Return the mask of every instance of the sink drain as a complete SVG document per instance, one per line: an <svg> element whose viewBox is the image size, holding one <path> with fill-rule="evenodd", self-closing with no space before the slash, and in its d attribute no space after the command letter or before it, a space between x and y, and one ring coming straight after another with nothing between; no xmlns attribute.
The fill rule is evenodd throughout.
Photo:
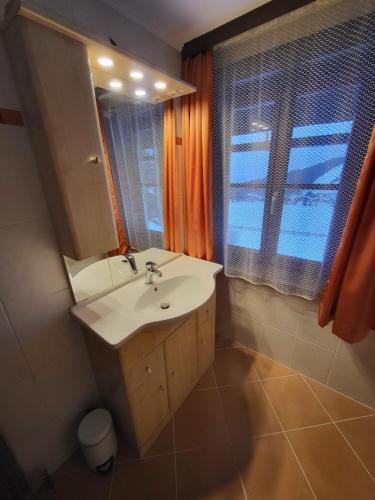
<svg viewBox="0 0 375 500"><path fill-rule="evenodd" d="M168 309L170 307L170 303L166 302L162 302L160 305L160 308L163 309Z"/></svg>

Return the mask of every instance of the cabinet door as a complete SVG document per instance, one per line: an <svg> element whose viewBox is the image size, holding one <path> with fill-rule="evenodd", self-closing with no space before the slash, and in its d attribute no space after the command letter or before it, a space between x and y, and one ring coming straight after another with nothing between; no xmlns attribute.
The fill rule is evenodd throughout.
<svg viewBox="0 0 375 500"><path fill-rule="evenodd" d="M129 398L130 409L132 414L133 423L139 447L141 447L151 436L167 415L169 411L165 369L163 347L161 344L154 352L149 355L148 365L153 367L152 371L139 387L133 392Z"/></svg>
<svg viewBox="0 0 375 500"><path fill-rule="evenodd" d="M166 340L164 345L168 389L169 403L172 411L179 406L196 383L198 375L196 317L195 313Z"/></svg>
<svg viewBox="0 0 375 500"><path fill-rule="evenodd" d="M204 322L198 326L198 366L199 376L203 375L205 372L214 361L215 347L215 314L210 314Z"/></svg>
<svg viewBox="0 0 375 500"><path fill-rule="evenodd" d="M62 253L76 260L104 253L117 247L118 243L103 156L103 151L87 52L85 45L58 32L24 18L17 16L5 32L5 38L18 89L38 166L56 231L58 235Z"/></svg>

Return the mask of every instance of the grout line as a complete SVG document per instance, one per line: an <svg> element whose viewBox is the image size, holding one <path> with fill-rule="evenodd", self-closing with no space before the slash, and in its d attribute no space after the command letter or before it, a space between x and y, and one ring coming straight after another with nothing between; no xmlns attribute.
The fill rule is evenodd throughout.
<svg viewBox="0 0 375 500"><path fill-rule="evenodd" d="M334 363L336 359L339 347L340 342L338 341L335 348L330 366L327 376L325 380L325 385L327 385L331 376L333 369Z"/></svg>
<svg viewBox="0 0 375 500"><path fill-rule="evenodd" d="M339 423L344 422L351 421L368 418L371 417L375 417L375 416L374 412L373 414L363 415L356 417L352 417L344 419L334 420L335 423Z"/></svg>
<svg viewBox="0 0 375 500"><path fill-rule="evenodd" d="M300 373L296 372L295 373L287 375L284 375L276 377L262 378L259 377L259 382L271 381L276 380L293 377L300 375Z"/></svg>
<svg viewBox="0 0 375 500"><path fill-rule="evenodd" d="M356 404L362 405L370 410L375 413L375 409L367 404L362 402L355 399L351 396L337 390L325 384L314 379L313 378L301 373L297 373L300 375L305 379L311 380L311 381L320 385L324 388L335 393L339 394L339 395L352 401Z"/></svg>
<svg viewBox="0 0 375 500"><path fill-rule="evenodd" d="M352 446L349 441L339 427L336 422L332 418L328 411L320 400L316 393L313 390L305 380L304 381L305 383L321 406L331 420L336 429L342 437L346 443L367 473L374 483L375 483L375 479L374 477L369 471L365 465L362 460Z"/></svg>
<svg viewBox="0 0 375 500"><path fill-rule="evenodd" d="M175 429L174 415L173 417L172 415L172 425L173 445L173 451L174 463L175 483L175 496L176 500L178 500L178 488L177 469L177 465L176 448Z"/></svg>
<svg viewBox="0 0 375 500"><path fill-rule="evenodd" d="M330 419L330 421L317 424L310 425L308 426L304 426L296 428L286 429L285 431L286 433L299 431L302 430L311 429L324 426L330 425L333 423Z"/></svg>
<svg viewBox="0 0 375 500"><path fill-rule="evenodd" d="M230 448L232 452L232 457L241 485L244 497L244 500L248 500L246 490L243 481L241 473L238 466L238 461L233 448L232 442L230 436L228 422L225 414L224 407L222 399L219 388L217 384L216 375L213 366L211 366L212 373L216 388L218 398L222 413L225 421L226 431L228 435L229 443ZM257 375L256 370L255 373Z"/></svg>
<svg viewBox="0 0 375 500"><path fill-rule="evenodd" d="M317 497L307 476L297 455L292 445L281 421L279 418L270 398L269 397L266 391L262 382L260 380L260 384L264 392L269 403L273 410L277 420L289 445L296 460L305 479L308 485L315 500L317 500Z"/></svg>

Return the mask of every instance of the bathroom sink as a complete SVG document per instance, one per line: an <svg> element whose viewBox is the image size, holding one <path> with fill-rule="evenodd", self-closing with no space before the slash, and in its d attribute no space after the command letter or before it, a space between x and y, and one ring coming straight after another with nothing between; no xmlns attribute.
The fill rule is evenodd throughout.
<svg viewBox="0 0 375 500"><path fill-rule="evenodd" d="M114 349L118 348L125 342L144 327L187 315L202 306L213 294L215 290L215 275L222 270L222 265L182 255L178 257L160 267L163 276L159 278L155 276L153 284L145 284L144 273L139 273L139 277L135 280L94 300L88 300L72 307L72 313L80 322Z"/></svg>
<svg viewBox="0 0 375 500"><path fill-rule="evenodd" d="M192 275L181 275L159 280L159 282L152 285L148 285L144 288L135 304L135 312L151 316L159 314L162 320L168 313L164 312L169 309L172 313L176 308L183 307L188 307L197 300L197 290L202 290L206 286L202 278Z"/></svg>

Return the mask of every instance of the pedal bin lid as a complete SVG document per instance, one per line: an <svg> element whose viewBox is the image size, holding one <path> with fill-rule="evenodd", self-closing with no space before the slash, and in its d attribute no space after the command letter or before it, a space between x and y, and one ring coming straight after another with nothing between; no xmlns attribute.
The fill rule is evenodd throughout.
<svg viewBox="0 0 375 500"><path fill-rule="evenodd" d="M102 407L91 411L82 420L78 428L78 441L84 446L94 446L101 442L108 434L112 426L112 420L110 412Z"/></svg>

